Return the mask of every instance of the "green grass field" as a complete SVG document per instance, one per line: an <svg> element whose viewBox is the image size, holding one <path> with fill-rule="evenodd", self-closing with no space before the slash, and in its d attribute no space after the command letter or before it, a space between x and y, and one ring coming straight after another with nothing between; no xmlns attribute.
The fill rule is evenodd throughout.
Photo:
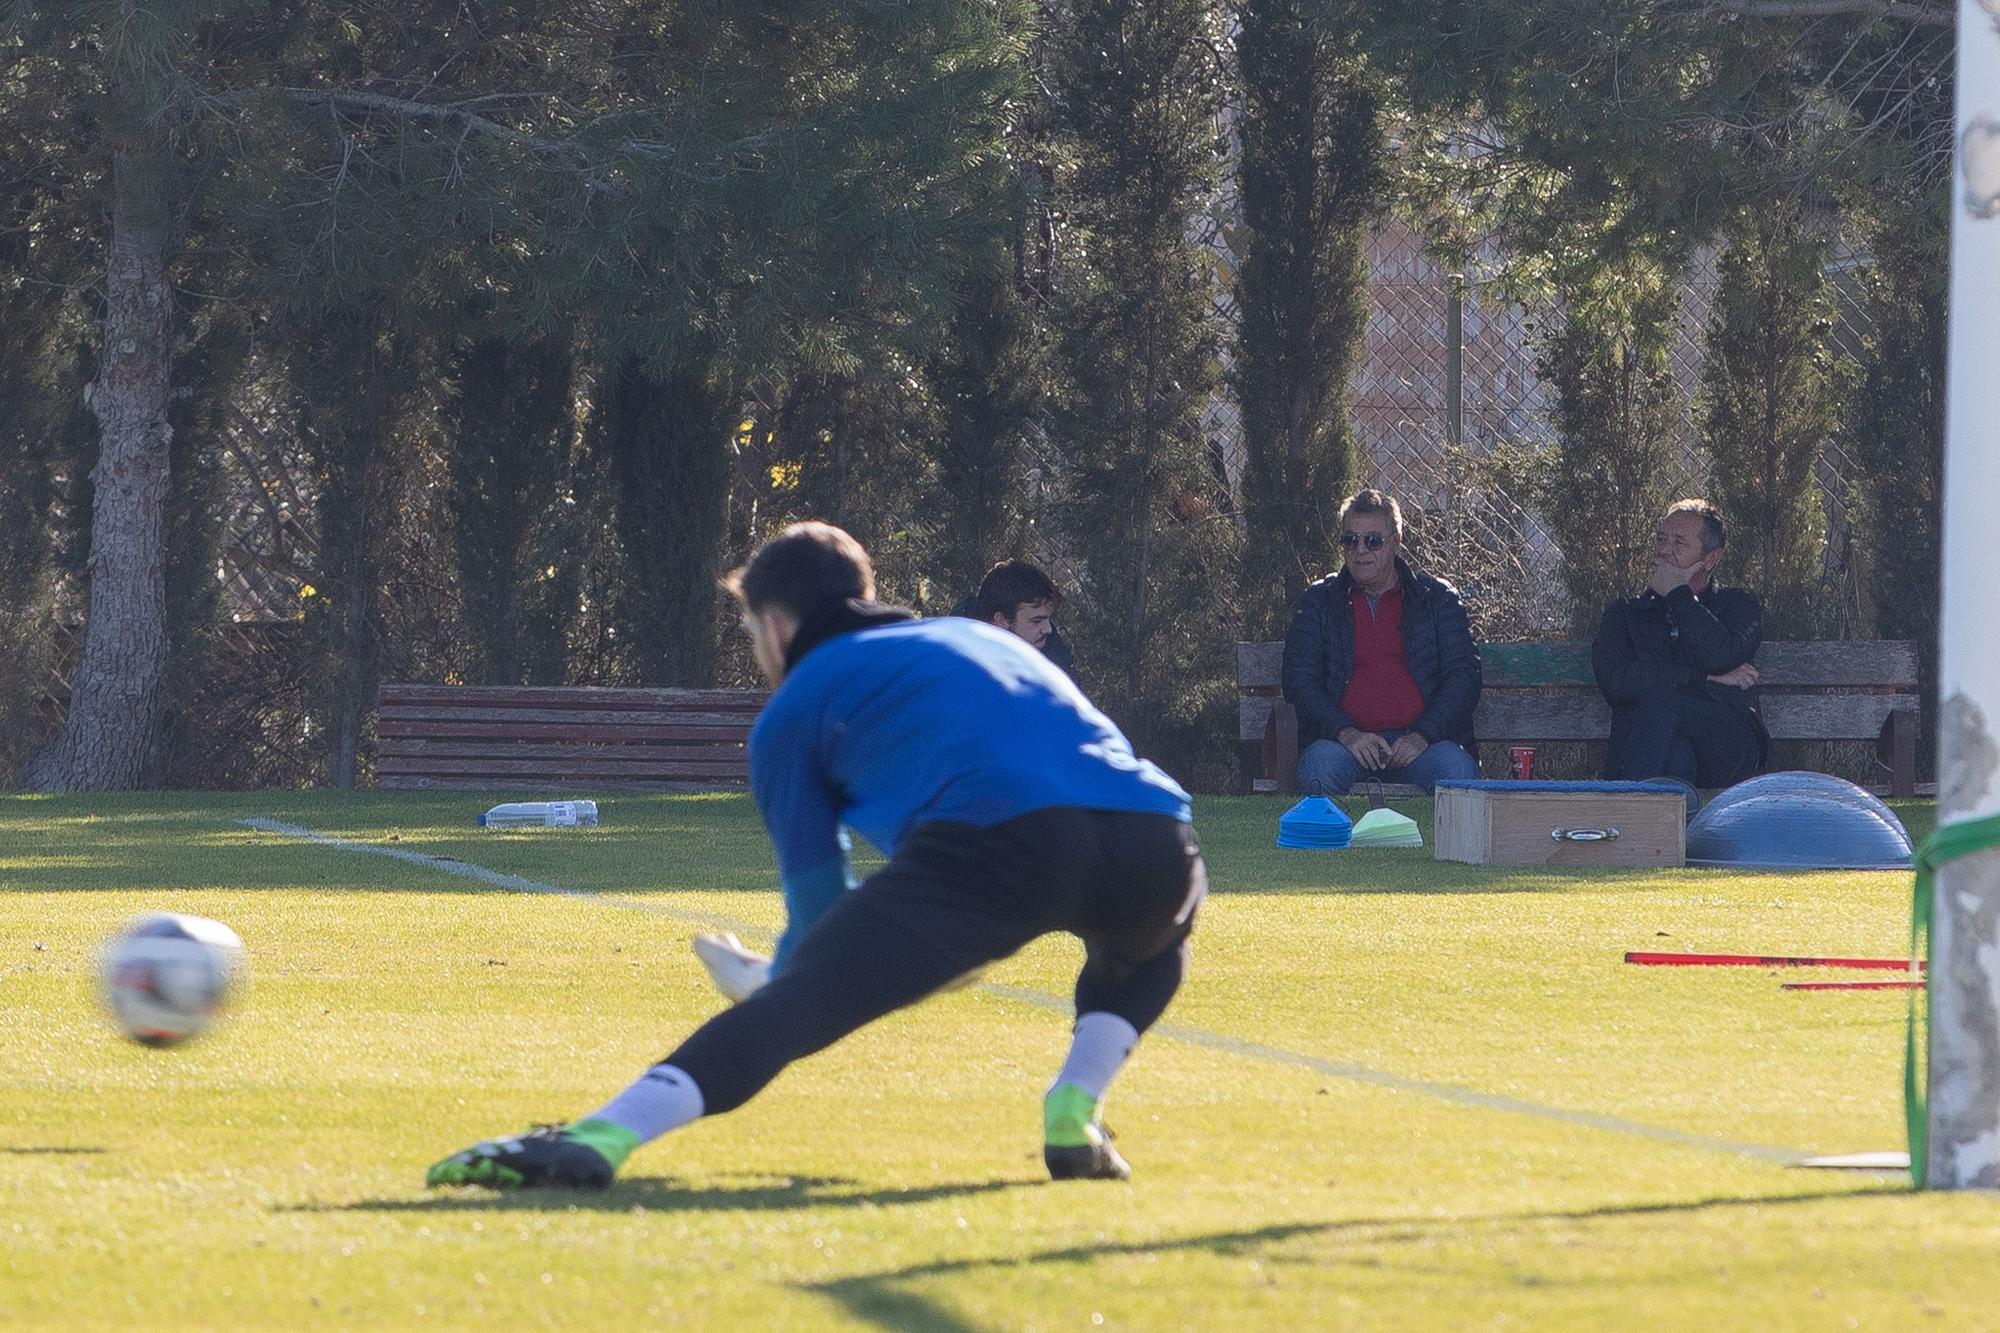
<svg viewBox="0 0 2000 1333"><path fill-rule="evenodd" d="M1902 994L1782 993L1774 971L1629 968L1627 948L1898 954L1907 946L1908 879L1886 874L1526 873L1438 864L1425 852L1289 853L1272 850L1276 800L1203 800L1197 814L1214 881L1187 987L1112 1094L1108 1116L1137 1175L1130 1185L1046 1182L1039 1163L1039 1097L1062 1054L1077 945L1052 938L992 970L982 986L930 1000L790 1070L755 1103L642 1150L606 1195L426 1193L423 1168L476 1138L590 1110L719 1006L686 946L691 931L722 922L767 941L780 913L767 846L743 798L606 798L601 829L484 835L471 827L481 795L359 792L0 799L0 1326L144 1328L689 1325L994 1329L1127 1327L1888 1329L2000 1327L1992 1296L2000 1198L1912 1194L1898 1175L1797 1170L1795 1155L1901 1147ZM255 979L240 1012L207 1038L175 1051L148 1051L117 1036L94 1002L94 948L128 916L158 907L218 916L246 939ZM378 847L452 857L586 895L510 891L417 864L242 827L261 815Z"/></svg>

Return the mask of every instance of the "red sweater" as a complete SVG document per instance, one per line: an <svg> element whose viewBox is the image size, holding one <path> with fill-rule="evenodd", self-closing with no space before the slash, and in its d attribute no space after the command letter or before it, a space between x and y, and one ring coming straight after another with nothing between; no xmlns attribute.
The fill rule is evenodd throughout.
<svg viewBox="0 0 2000 1333"><path fill-rule="evenodd" d="M1377 732L1408 729L1423 711L1425 701L1406 665L1400 628L1403 608L1403 593L1400 585L1381 595L1372 609L1364 591L1357 586L1351 594L1355 630L1354 663L1341 707L1358 729Z"/></svg>

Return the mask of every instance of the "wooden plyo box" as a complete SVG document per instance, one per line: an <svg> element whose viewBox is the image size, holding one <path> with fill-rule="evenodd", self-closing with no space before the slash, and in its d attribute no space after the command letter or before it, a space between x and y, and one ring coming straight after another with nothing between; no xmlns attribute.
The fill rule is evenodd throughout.
<svg viewBox="0 0 2000 1333"><path fill-rule="evenodd" d="M1678 787L1659 783L1479 781L1443 782L1436 788L1435 858L1476 864L1578 867L1654 867L1683 865L1685 858L1686 795Z"/></svg>

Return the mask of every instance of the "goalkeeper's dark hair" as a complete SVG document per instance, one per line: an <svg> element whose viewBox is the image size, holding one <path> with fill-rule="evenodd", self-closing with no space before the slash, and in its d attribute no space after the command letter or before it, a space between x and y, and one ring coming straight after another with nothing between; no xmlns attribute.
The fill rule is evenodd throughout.
<svg viewBox="0 0 2000 1333"><path fill-rule="evenodd" d="M1006 616L1011 622L1022 606L1048 605L1053 608L1062 604L1062 594L1042 570L1026 561L1009 559L999 562L988 571L980 583L975 600L975 611L978 618L990 621L995 615Z"/></svg>
<svg viewBox="0 0 2000 1333"><path fill-rule="evenodd" d="M745 564L725 576L722 584L752 615L779 609L802 623L817 609L834 602L875 599L875 581L871 558L857 540L845 531L827 523L812 521L793 524L758 547Z"/></svg>

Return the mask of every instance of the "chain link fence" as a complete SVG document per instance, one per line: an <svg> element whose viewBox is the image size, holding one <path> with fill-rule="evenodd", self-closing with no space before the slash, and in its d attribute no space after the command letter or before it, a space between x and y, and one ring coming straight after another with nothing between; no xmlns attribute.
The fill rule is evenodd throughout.
<svg viewBox="0 0 2000 1333"><path fill-rule="evenodd" d="M1566 638L1587 634L1597 608L1573 608L1561 575L1563 553L1551 529L1524 496L1511 494L1490 464L1496 446L1551 446L1552 392L1537 372L1538 348L1564 317L1553 303L1524 306L1509 297L1501 280L1505 256L1489 245L1459 274L1431 255L1415 230L1393 220L1376 228L1369 245L1370 303L1364 354L1352 389L1352 416L1364 480L1399 497L1411 520L1411 548L1419 560L1460 584L1482 640ZM323 780L325 761L311 718L312 649L302 620L318 558L312 467L262 376L252 375L217 429L224 517L212 575L220 586L217 622L198 636L203 680L173 735L179 772L207 785L297 785ZM1244 452L1239 409L1227 385L1236 314L1233 298L1235 194L1226 187L1197 219L1194 234L1208 252L1223 386L1204 414L1220 509L1239 515ZM384 670L435 668L453 657L452 645L430 641L449 628L448 564L412 559L381 589L382 618L404 642L383 645ZM1686 278L1672 355L1682 414L1672 490L1697 495L1707 489L1708 465L1694 417L1710 301L1720 277L1712 254L1704 254ZM1848 511L1857 472L1846 442L1836 436L1823 448L1815 473L1827 524L1822 580L1836 634L1865 633ZM12 761L61 717L76 654L82 590L65 585L22 662L48 663L49 677L0 760ZM1841 251L1830 268L1839 297L1838 344L1851 357L1866 353L1865 255ZM1030 511L1048 508L1067 465L1054 441L1040 437L1031 448ZM1059 579L1074 573L1059 530L1041 523L1043 556ZM440 479L418 476L410 483L428 491Z"/></svg>
<svg viewBox="0 0 2000 1333"><path fill-rule="evenodd" d="M1460 585L1482 639L1559 639L1587 633L1598 608L1574 608L1561 578L1561 546L1527 497L1512 494L1489 465L1497 446L1552 447L1553 391L1537 371L1539 347L1562 326L1563 310L1553 300L1525 306L1508 296L1503 280L1506 255L1489 243L1460 274L1437 259L1413 227L1391 220L1377 227L1368 245L1370 311L1361 363L1352 388L1351 411L1363 480L1396 496L1407 510L1413 554ZM1709 465L1696 418L1710 304L1720 278L1714 251L1703 251L1684 280L1671 356L1680 413L1670 490L1697 496L1709 490ZM1857 472L1845 442L1837 436L1825 444L1814 474L1828 525L1823 577L1838 634L1857 632L1858 602L1848 507ZM1859 277L1867 257L1843 250L1830 269L1839 299L1836 338L1843 351L1859 359L1867 345L1869 321ZM1241 478L1244 449L1235 403L1222 394L1208 413L1209 431L1232 479ZM1234 321L1233 303L1218 302L1217 319Z"/></svg>

